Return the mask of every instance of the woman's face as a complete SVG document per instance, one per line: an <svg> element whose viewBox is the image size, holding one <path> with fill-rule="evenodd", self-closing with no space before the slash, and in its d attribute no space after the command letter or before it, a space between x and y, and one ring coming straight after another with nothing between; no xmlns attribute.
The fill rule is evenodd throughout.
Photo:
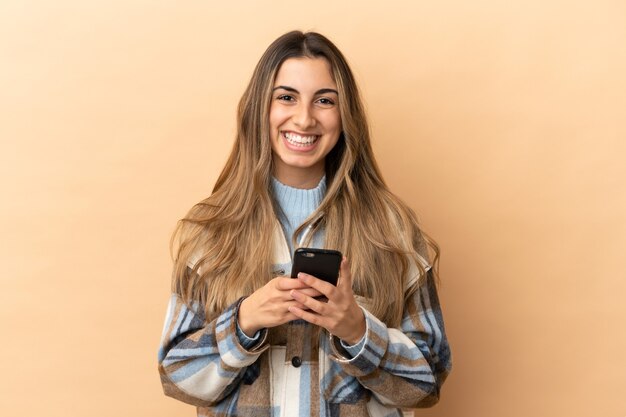
<svg viewBox="0 0 626 417"><path fill-rule="evenodd" d="M299 188L314 188L324 174L325 158L336 144L342 129L338 101L337 87L332 75L329 63L323 58L303 58L288 58L280 67L274 83L269 116L270 134L274 166L274 176L282 183Z"/></svg>

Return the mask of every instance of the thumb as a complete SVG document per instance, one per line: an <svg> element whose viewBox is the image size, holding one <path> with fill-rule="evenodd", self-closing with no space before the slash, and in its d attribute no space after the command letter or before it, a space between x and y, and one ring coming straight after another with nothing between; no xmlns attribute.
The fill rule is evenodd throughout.
<svg viewBox="0 0 626 417"><path fill-rule="evenodd" d="M351 265L349 260L344 256L340 266L340 274L337 287L341 287L352 288L352 284Z"/></svg>

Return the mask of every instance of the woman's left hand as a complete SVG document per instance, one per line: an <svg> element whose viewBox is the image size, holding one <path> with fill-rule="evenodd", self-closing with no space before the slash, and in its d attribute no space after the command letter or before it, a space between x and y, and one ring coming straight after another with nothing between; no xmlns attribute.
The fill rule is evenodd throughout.
<svg viewBox="0 0 626 417"><path fill-rule="evenodd" d="M307 274L303 273L298 273L298 279L307 285L323 294L329 300L326 302L317 300L296 290L292 290L290 294L297 301L307 307L310 311L306 311L294 306L288 307L291 313L308 322L325 328L332 334L351 345L358 343L366 332L365 318L363 312L356 302L352 289L352 278L349 263L345 257L341 263L339 280L336 286Z"/></svg>

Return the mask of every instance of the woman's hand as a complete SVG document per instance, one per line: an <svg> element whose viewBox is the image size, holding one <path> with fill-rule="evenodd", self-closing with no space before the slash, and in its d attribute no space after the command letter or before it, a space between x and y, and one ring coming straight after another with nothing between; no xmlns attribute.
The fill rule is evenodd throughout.
<svg viewBox="0 0 626 417"><path fill-rule="evenodd" d="M282 276L273 279L265 285L243 300L239 308L238 317L238 323L241 330L247 335L252 336L260 329L274 327L299 318L289 311L289 307L296 307L303 310L308 308L292 298L289 292L296 290L307 296L316 297L322 294L316 290L311 288L300 280Z"/></svg>
<svg viewBox="0 0 626 417"><path fill-rule="evenodd" d="M337 337L352 345L358 343L366 332L365 318L363 312L356 302L352 289L352 277L348 261L344 258L341 264L339 280L337 286L331 284L307 274L302 273L298 274L298 280L304 285L316 290L328 298L328 302L318 301L300 289L291 289L291 295L298 304L291 305L287 308L295 316L313 324L321 326Z"/></svg>

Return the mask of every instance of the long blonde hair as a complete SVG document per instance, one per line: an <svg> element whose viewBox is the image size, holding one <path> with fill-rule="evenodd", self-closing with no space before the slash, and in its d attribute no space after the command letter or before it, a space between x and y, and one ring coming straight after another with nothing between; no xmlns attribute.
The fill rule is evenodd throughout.
<svg viewBox="0 0 626 417"><path fill-rule="evenodd" d="M343 131L337 144L326 158L327 193L319 207L295 232L295 237L316 218L322 218L313 224L313 230L324 229L326 247L339 250L351 260L355 294L368 298L368 307L372 313L391 326L397 326L401 319L403 301L417 288L417 280L410 280L409 273L412 264L417 265L418 279L427 273L421 259L428 258L427 246L432 247L433 257L431 264L435 267L439 252L436 244L422 233L412 210L390 192L383 180L373 155L368 124L354 77L343 55L332 42L318 33L293 31L276 39L263 54L239 103L237 121L237 134L233 148L210 196L192 207L185 217L179 221L172 237L171 248L174 261L173 288L189 304L198 303L204 307L208 317L212 317L240 297L250 294L271 280L272 242L276 218L270 183L273 170L268 117L274 79L284 60L297 57L324 58L329 62L339 93L339 105Z"/></svg>

